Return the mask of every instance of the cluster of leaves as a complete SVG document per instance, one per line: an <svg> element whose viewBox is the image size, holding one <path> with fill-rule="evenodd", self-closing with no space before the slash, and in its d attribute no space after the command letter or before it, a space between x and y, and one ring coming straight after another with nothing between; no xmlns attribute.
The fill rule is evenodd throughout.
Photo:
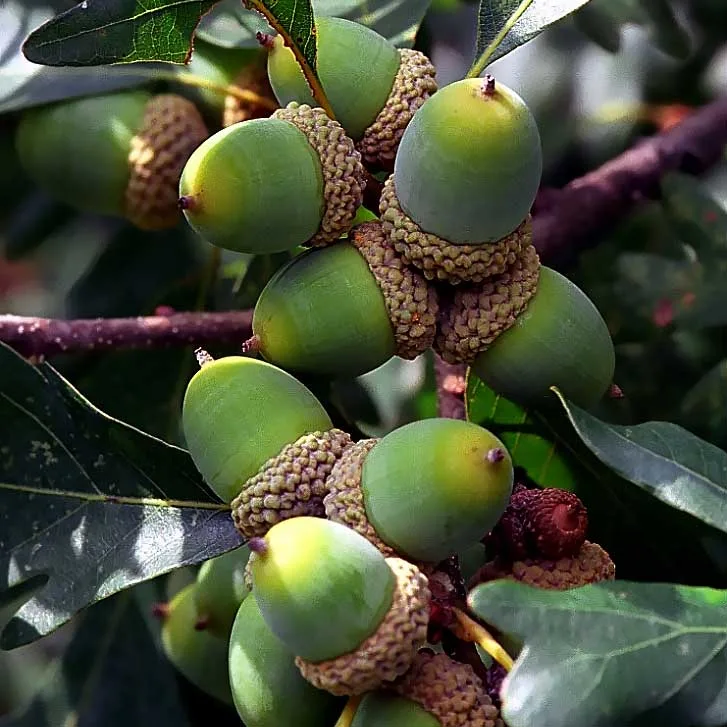
<svg viewBox="0 0 727 727"><path fill-rule="evenodd" d="M618 380L627 395L594 416L553 395L552 407L529 412L499 397L470 375L466 395L468 418L501 435L517 463L537 484L574 489L589 507L592 538L604 546L617 562L619 581L566 593L545 593L508 583L488 584L472 594L472 610L501 631L514 634L526 645L505 688L505 716L510 727L671 723L693 726L727 724L727 606L722 589L727 568L727 454L716 446L727 446L723 376L727 351L714 332L726 328L722 302L727 214L691 179L675 175L663 181L664 201L649 206L573 271L602 309L619 343ZM170 668L159 657L157 628L149 616L158 577L230 550L241 543L227 512L207 489L179 441L179 401L192 367L189 351L68 357L34 366L0 343L0 647L12 650L49 634L83 612L70 645L28 708L0 725L41 725L106 723L114 713L142 724L188 724ZM236 0L89 0L73 7L70 2L8 0L0 9L0 63L0 112L16 112L32 105L144 83L163 84L188 72L182 65L193 37L225 48L250 46L269 23L289 37L315 75L314 14L332 14L367 23L400 45L415 44L429 0L365 3L360 0L252 0L247 10ZM285 256L204 260L208 249L185 228L149 236L97 217L76 217L23 182L7 184L5 256L23 257L39 248L55 271L68 316L135 314L166 305L176 308L249 306ZM616 51L622 23L645 24L658 47L683 57L686 37L666 0L481 0L472 75L576 11L576 24L603 47ZM306 380L349 429L382 427L381 416L361 381L331 383ZM420 396L404 416L412 418L434 414L431 365ZM665 422L629 423L651 418L679 421L689 429ZM695 381L688 387L675 382L681 374ZM121 63L99 73L96 64ZM639 230L649 230L649 251Z"/></svg>

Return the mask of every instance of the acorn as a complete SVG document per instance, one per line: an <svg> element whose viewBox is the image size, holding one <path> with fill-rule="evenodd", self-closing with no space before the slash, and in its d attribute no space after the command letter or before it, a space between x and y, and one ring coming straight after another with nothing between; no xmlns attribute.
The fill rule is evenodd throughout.
<svg viewBox="0 0 727 727"><path fill-rule="evenodd" d="M439 720L432 714L415 702L404 698L385 690L378 690L365 695L359 704L350 727L441 727Z"/></svg>
<svg viewBox="0 0 727 727"><path fill-rule="evenodd" d="M240 605L249 593L244 578L244 572L250 553L248 546L244 546L204 562L198 572L196 580L195 600L199 621L209 632L223 639L228 639L235 616Z"/></svg>
<svg viewBox="0 0 727 727"><path fill-rule="evenodd" d="M195 601L196 584L190 584L180 591L162 611L163 620L161 638L163 650L169 660L187 680L206 693L223 702L232 703L227 664L228 643L226 639L221 638L206 630L197 628L198 618Z"/></svg>
<svg viewBox="0 0 727 727"><path fill-rule="evenodd" d="M418 649L426 641L430 596L427 579L416 566L398 558L386 558L362 536L341 524L306 516L286 520L273 526L264 537L250 540L253 588L262 616L270 629L296 656L296 664L305 678L316 686L337 695L362 694L394 680L408 670Z"/></svg>
<svg viewBox="0 0 727 727"><path fill-rule="evenodd" d="M430 347L434 339L438 306L437 293L420 275L406 266L396 254L384 235L380 221L357 224L347 239L326 248L307 251L295 257L277 271L263 290L256 304L253 317L253 347L267 360L288 370L342 376L355 376L372 370L396 355L406 359L414 359Z"/></svg>
<svg viewBox="0 0 727 727"><path fill-rule="evenodd" d="M323 406L305 386L288 373L266 362L240 356L231 356L215 360L199 350L198 357L202 365L187 386L182 409L182 424L187 447L196 466L209 486L224 502L230 502L238 496L246 482L257 475L260 469L289 445L305 435L314 434L322 439L337 438L340 430L332 430L332 423ZM270 501L271 518L278 502ZM310 492L301 491L301 498L310 497ZM295 496L295 483L289 483L292 487Z"/></svg>
<svg viewBox="0 0 727 727"><path fill-rule="evenodd" d="M507 506L512 488L514 475L512 461L503 443L489 431L473 423L451 419L434 418L417 421L399 428L372 444L360 443L349 449L334 467L329 478L329 494L323 499L327 517L351 527L368 539L386 555L395 553L410 559L427 563L437 563L480 540L495 525Z"/></svg>
<svg viewBox="0 0 727 727"><path fill-rule="evenodd" d="M345 701L315 687L303 677L294 662L295 656L270 630L263 619L254 594L250 594L240 606L233 625L229 645L229 677L234 704L241 719L247 727L282 727L286 725L297 725L301 727L318 727L333 725L344 707Z"/></svg>
<svg viewBox="0 0 727 727"><path fill-rule="evenodd" d="M143 89L72 99L26 111L19 123L17 133L17 150L22 165L30 177L52 196L82 211L125 217L142 230L155 230L173 227L181 220L177 200L177 189L182 168L189 157L209 134L204 122L194 103L174 94L153 95Z"/></svg>
<svg viewBox="0 0 727 727"><path fill-rule="evenodd" d="M372 29L346 19L319 15L316 19L317 71L321 84L335 116L350 137L356 141L366 163L391 169L402 134L417 110L437 89L434 66L422 52L396 48L392 43ZM274 93L282 106L294 101L316 106L309 86L292 52L279 35L272 42L268 60L268 74Z"/></svg>
<svg viewBox="0 0 727 727"><path fill-rule="evenodd" d="M276 110L269 118L253 119L235 124L214 134L194 151L183 170L179 187L179 203L190 226L211 244L232 251L256 254L286 251L300 245L316 246L330 244L349 230L363 199L365 175L360 155L340 124L328 118L322 109L291 103L285 108Z"/></svg>
<svg viewBox="0 0 727 727"><path fill-rule="evenodd" d="M542 170L542 153L537 125L528 107L515 92L489 77L465 79L446 86L428 99L417 112L404 132L396 157L394 173L385 183L380 202L381 219L397 250L407 261L421 269L427 278L443 280L453 283L478 282L503 272L530 243L532 235L529 214L539 186Z"/></svg>

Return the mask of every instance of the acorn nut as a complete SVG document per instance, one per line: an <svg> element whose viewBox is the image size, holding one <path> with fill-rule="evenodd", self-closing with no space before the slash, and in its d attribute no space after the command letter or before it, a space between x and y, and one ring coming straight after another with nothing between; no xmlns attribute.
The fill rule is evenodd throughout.
<svg viewBox="0 0 727 727"><path fill-rule="evenodd" d="M303 516L286 520L273 526L263 538L250 540L253 590L263 617L269 628L296 656L296 664L305 678L316 686L337 695L362 694L399 677L409 668L418 648L426 641L430 596L427 578L413 565L397 558L386 558L364 538L348 527L326 520Z"/></svg>
<svg viewBox="0 0 727 727"><path fill-rule="evenodd" d="M441 724L437 718L417 703L386 690L379 690L367 693L359 704L350 727L441 727Z"/></svg>
<svg viewBox="0 0 727 727"><path fill-rule="evenodd" d="M374 369L395 355L411 360L430 347L435 335L438 304L436 291L417 273L404 265L385 238L380 222L369 222L355 226L348 239L324 249L311 250L298 255L277 271L263 290L256 304L253 319L254 348L267 360L288 370L343 376L355 376Z"/></svg>
<svg viewBox="0 0 727 727"><path fill-rule="evenodd" d="M350 229L363 198L365 177L359 154L339 123L329 119L322 109L293 103L276 111L268 118L254 119L235 124L214 134L195 150L183 170L179 187L179 203L190 226L211 244L233 251L258 254L286 251L300 245L324 245L333 242Z"/></svg>
<svg viewBox="0 0 727 727"><path fill-rule="evenodd" d="M342 18L321 16L316 18L317 70L323 89L335 115L350 137L356 141L366 163L391 169L403 133L415 113L436 90L435 68L426 56L418 51L398 48L371 28ZM268 74L275 94L282 105L295 101L313 106L317 105L306 80L293 53L280 36L274 39L268 61Z"/></svg>
<svg viewBox="0 0 727 727"><path fill-rule="evenodd" d="M153 95L147 91L135 90L73 99L29 110L22 117L17 130L17 148L20 161L29 176L52 196L82 211L125 217L142 230L153 230L174 227L180 220L177 189L182 168L192 153L209 135L199 111L191 102L175 94Z"/></svg>

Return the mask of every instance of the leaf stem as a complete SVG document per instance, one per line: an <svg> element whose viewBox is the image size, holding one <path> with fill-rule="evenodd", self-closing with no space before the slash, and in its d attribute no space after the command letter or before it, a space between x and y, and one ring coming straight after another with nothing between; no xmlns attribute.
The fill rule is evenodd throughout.
<svg viewBox="0 0 727 727"><path fill-rule="evenodd" d="M362 699L364 695L350 696L341 714L334 727L350 727Z"/></svg>
<svg viewBox="0 0 727 727"><path fill-rule="evenodd" d="M465 77L469 78L476 78L481 75L495 51L520 18L527 10L531 5L533 0L523 0L504 25L500 31L490 43L482 54L475 61Z"/></svg>
<svg viewBox="0 0 727 727"><path fill-rule="evenodd" d="M505 650L490 633L486 628L472 619L459 609L455 607L453 611L467 639L477 644L508 672L512 669L514 661Z"/></svg>
<svg viewBox="0 0 727 727"><path fill-rule="evenodd" d="M280 108L276 101L270 98L256 93L248 89L241 88L235 84L222 84L214 82L189 72L184 72L180 73L168 74L171 80L175 80L185 85L201 88L217 93L221 95L231 96L241 101L257 105L272 111Z"/></svg>

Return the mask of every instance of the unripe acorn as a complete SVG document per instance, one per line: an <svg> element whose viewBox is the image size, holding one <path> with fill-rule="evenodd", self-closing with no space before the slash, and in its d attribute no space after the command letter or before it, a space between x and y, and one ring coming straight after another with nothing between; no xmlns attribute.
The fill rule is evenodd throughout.
<svg viewBox="0 0 727 727"><path fill-rule="evenodd" d="M387 691L379 690L365 695L359 704L350 727L441 727L439 720L432 714L415 702Z"/></svg>
<svg viewBox="0 0 727 727"><path fill-rule="evenodd" d="M489 431L472 423L451 419L435 418L418 421L399 428L363 449L357 444L346 453L333 469L329 481L329 493L324 500L327 517L352 527L376 544L386 554L393 552L421 562L436 563L477 542L490 531L507 507L514 478L512 461L503 443ZM369 526L373 530L389 551L372 538Z"/></svg>
<svg viewBox="0 0 727 727"><path fill-rule="evenodd" d="M435 70L430 61L420 52L406 49L400 50L377 32L361 24L340 18L321 16L316 19L317 74L336 118L356 142L366 162L391 168L402 134L415 112L436 89ZM272 42L268 63L268 73L273 90L282 106L294 101L316 106L311 90L293 53L279 35Z"/></svg>
<svg viewBox="0 0 727 727"><path fill-rule="evenodd" d="M413 565L397 558L386 558L363 537L348 527L322 519L299 516L274 525L264 537L250 540L253 588L262 616L270 629L296 656L296 663L304 677L317 686L337 694L361 694L399 677L408 669L418 649L426 640L430 595L427 578Z"/></svg>
<svg viewBox="0 0 727 727"><path fill-rule="evenodd" d="M398 252L412 264L422 269L427 277L447 280L452 283L481 281L489 276L501 273L530 242L529 212L534 201L542 173L542 153L537 125L528 107L515 92L489 77L483 79L464 79L451 84L430 97L417 112L404 133L396 157L394 173L386 182L380 201L381 218Z"/></svg>
<svg viewBox="0 0 727 727"><path fill-rule="evenodd" d="M315 687L303 677L294 662L295 656L270 630L262 617L254 593L247 597L238 610L232 629L229 646L229 676L234 704L241 719L247 727L283 727L288 724L302 727L324 727L334 724L344 705L343 700Z"/></svg>
<svg viewBox="0 0 727 727"><path fill-rule="evenodd" d="M240 605L250 592L245 583L244 572L250 553L248 546L242 547L211 559L202 564L197 576L195 594L196 607L200 623L211 633L223 639L228 639L235 616Z"/></svg>
<svg viewBox="0 0 727 727"><path fill-rule="evenodd" d="M256 304L252 325L254 337L251 344L265 359L286 369L342 376L355 376L374 369L395 355L411 360L429 348L434 339L438 306L436 293L421 276L404 265L385 238L379 221L356 225L347 240L325 248L308 251L298 255L277 271L263 290Z"/></svg>
<svg viewBox="0 0 727 727"><path fill-rule="evenodd" d="M195 605L195 584L189 584L175 596L164 611L161 638L164 652L172 663L187 680L206 693L224 702L232 703L229 681L227 660L228 646L227 641L206 630L197 628L198 614Z"/></svg>
<svg viewBox="0 0 727 727"><path fill-rule="evenodd" d="M289 104L286 108L275 111L270 118L254 119L235 124L214 134L196 149L185 166L180 179L180 204L189 225L211 244L234 251L255 254L281 252L302 245L324 245L334 241L350 229L363 197L365 178L359 154L339 123L329 119L323 110L305 105Z"/></svg>
<svg viewBox="0 0 727 727"><path fill-rule="evenodd" d="M182 168L192 152L209 135L198 109L189 101L175 94L153 95L145 90L135 90L69 100L29 110L22 117L17 130L17 147L21 164L32 179L54 197L83 211L126 217L139 228L149 230L173 227L181 220L177 202L177 189Z"/></svg>
<svg viewBox="0 0 727 727"><path fill-rule="evenodd" d="M237 496L245 482L254 475L267 460L275 456L287 445L307 433L327 430L332 427L331 420L322 405L308 389L291 375L268 363L240 356L233 356L207 361L200 355L203 366L189 381L183 402L182 423L187 446L195 464L207 483L223 501L230 502Z"/></svg>

